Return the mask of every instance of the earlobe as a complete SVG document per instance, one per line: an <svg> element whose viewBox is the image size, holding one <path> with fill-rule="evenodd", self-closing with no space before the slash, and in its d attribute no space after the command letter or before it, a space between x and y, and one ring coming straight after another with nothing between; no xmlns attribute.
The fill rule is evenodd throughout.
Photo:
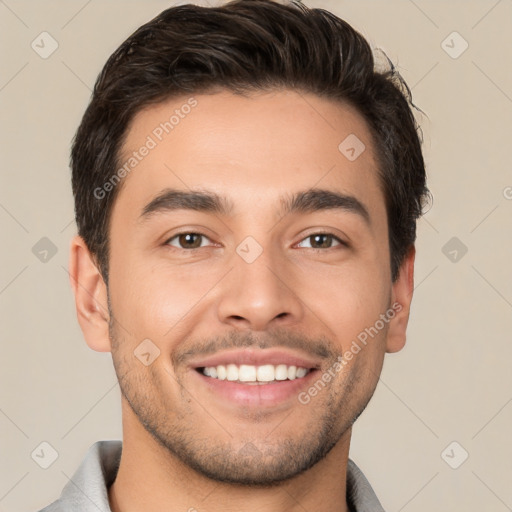
<svg viewBox="0 0 512 512"><path fill-rule="evenodd" d="M394 317L390 320L386 343L386 352L391 353L398 352L404 347L406 340L406 333L414 287L414 271L415 249L414 245L412 245L405 257L400 268L398 276L392 287L392 307L395 312Z"/></svg>
<svg viewBox="0 0 512 512"><path fill-rule="evenodd" d="M109 352L111 349L109 335L109 315L107 299L107 287L87 246L81 236L77 235L71 240L70 251L69 268L70 282L74 295L78 321L88 346L95 351L104 352Z"/></svg>

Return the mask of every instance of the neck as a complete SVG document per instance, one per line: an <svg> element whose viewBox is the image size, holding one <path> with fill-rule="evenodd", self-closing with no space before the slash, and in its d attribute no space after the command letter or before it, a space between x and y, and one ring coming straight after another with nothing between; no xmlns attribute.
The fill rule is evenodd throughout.
<svg viewBox="0 0 512 512"><path fill-rule="evenodd" d="M325 458L308 470L294 478L270 487L253 487L220 482L207 478L184 464L162 446L136 421L123 422L123 446L120 464L114 483L108 489L111 512L134 512L159 510L195 512L206 509L210 512L241 512L257 510L261 512L292 512L308 510L330 510L338 512L348 512L346 497L346 472L351 431L347 431Z"/></svg>

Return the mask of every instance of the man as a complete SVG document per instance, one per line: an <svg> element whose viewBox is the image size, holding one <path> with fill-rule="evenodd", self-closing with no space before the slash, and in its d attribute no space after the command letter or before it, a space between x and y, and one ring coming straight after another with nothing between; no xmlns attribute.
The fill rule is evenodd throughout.
<svg viewBox="0 0 512 512"><path fill-rule="evenodd" d="M345 22L323 10L265 0L238 0L213 9L188 5L168 9L132 34L111 56L100 75L73 144L71 161L78 233L71 243L70 272L79 323L90 349L111 352L122 395L123 441L97 441L59 498L44 511L262 511L328 510L339 511L383 511L368 481L349 456L351 427L373 396L386 352L396 352L404 346L413 288L415 225L427 196L424 163L407 87L393 68L377 72L368 42Z"/></svg>

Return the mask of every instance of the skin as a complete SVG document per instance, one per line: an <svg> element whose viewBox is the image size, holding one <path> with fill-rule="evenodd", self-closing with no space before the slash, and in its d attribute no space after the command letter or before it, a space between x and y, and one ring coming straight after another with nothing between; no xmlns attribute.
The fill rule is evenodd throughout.
<svg viewBox="0 0 512 512"><path fill-rule="evenodd" d="M111 351L122 394L123 450L117 479L108 491L112 511L160 510L257 511L334 510L347 511L345 479L352 424L366 406L375 389L386 352L396 352L404 346L413 288L414 246L410 250L394 283L391 279L387 217L370 133L362 117L351 107L312 95L285 90L241 96L225 91L194 96L198 104L125 178L111 214L108 290L83 240L77 235L71 243L70 272L78 319L88 346L96 351ZM363 331L374 324L396 301L402 308L306 406L294 396L271 408L235 403L209 390L189 365L188 352L200 354L209 341L215 350L247 346L257 351L271 346L318 359L320 377ZM227 216L185 209L157 214L141 223L138 218L145 205L167 187L208 190L230 197L235 209ZM369 223L353 211L325 210L281 216L279 196L316 187L356 197L369 211ZM153 129L189 98L175 98L139 112L129 129L123 148L123 157L140 148ZM356 134L367 148L355 161L349 161L337 147L350 134ZM256 239L263 251L251 264L241 258L235 249L248 235ZM161 354L147 367L133 353L145 338L159 348ZM196 242L179 241L176 233L204 233ZM315 243L315 233L331 233L349 245L329 239ZM319 357L315 348L325 349L325 357Z"/></svg>

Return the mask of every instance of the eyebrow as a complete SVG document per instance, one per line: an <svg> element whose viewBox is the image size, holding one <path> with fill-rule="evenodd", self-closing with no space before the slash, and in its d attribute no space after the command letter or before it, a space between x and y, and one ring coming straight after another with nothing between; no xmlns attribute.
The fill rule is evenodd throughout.
<svg viewBox="0 0 512 512"><path fill-rule="evenodd" d="M231 215L234 209L234 204L231 200L212 191L202 190L188 191L177 189L167 188L161 192L144 207L138 221L143 222L154 215L182 209L198 211L215 214L227 217ZM364 204L355 197L330 190L315 188L298 192L280 197L281 210L280 215L284 216L291 213L309 213L326 210L340 210L358 215L369 225L371 224L370 215Z"/></svg>

